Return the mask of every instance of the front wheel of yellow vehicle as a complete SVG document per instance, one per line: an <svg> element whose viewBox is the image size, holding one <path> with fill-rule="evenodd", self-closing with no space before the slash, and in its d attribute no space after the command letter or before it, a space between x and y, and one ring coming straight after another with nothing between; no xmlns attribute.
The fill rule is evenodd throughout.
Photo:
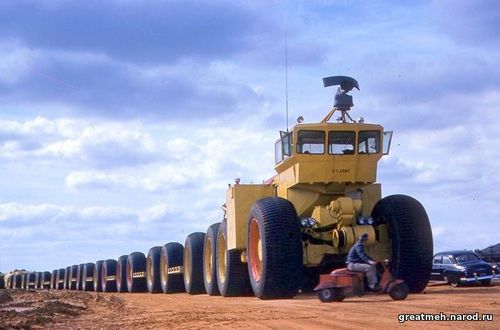
<svg viewBox="0 0 500 330"><path fill-rule="evenodd" d="M256 202L251 208L248 220L247 231L247 249L248 271L254 294L261 299L290 298L296 295L303 279L302 250L300 223L293 204L287 200L277 197L266 197Z"/></svg>
<svg viewBox="0 0 500 330"><path fill-rule="evenodd" d="M433 252L433 241L431 228L427 214L422 204L415 199L405 195L392 195L379 200L376 204L372 212L372 216L377 223L382 223L388 225L389 236L392 253L391 261L390 265L392 274L397 278L402 279L408 286L411 293L418 293L424 290L430 278L432 268Z"/></svg>

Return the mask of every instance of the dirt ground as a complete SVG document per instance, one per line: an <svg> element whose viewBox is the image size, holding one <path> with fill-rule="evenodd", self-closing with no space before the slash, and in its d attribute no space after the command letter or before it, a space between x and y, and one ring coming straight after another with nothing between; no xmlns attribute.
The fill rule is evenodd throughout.
<svg viewBox="0 0 500 330"><path fill-rule="evenodd" d="M349 298L339 303L321 303L314 294L303 294L288 300L262 300L252 297L226 298L203 295L193 296L186 294L139 294L95 293L68 291L40 291L0 290L0 329L192 329L201 328L218 329L222 328L281 329L330 329L334 328L347 329L363 328L386 329L397 327L407 328L472 329L500 329L500 280L495 280L490 287L477 286L456 288L440 283L431 283L422 294L410 295L405 301L394 301L387 295L368 295L361 297ZM397 314L406 313L441 313L447 314L454 313L466 313L493 314L493 321L408 321L400 324Z"/></svg>

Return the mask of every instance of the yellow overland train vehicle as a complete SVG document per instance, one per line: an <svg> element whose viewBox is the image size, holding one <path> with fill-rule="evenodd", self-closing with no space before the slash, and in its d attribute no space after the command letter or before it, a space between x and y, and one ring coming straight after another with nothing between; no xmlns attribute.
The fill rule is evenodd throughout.
<svg viewBox="0 0 500 330"><path fill-rule="evenodd" d="M380 184L376 183L377 164L383 155L389 152L392 132L384 132L383 126L353 120L349 114L353 101L348 92L359 87L357 81L350 77L336 76L323 79L325 87L339 85L332 110L318 123L304 123L301 117L291 131L281 132L275 146L277 175L263 184L240 184L239 178L228 187L222 222L211 225L205 233L199 232L188 234L184 245L174 242L151 248L146 255L139 251L117 258L60 268L39 277L47 278L52 289L134 292L169 293L182 292L229 296L254 294L260 298L289 298L318 284L318 274L329 272L333 269L345 267L346 254L357 239L366 232L369 238L368 253L378 260L389 259L392 274L405 281L411 292L421 292L430 280L433 252L432 232L426 212L418 201L405 195L393 195L382 198ZM8 286L29 288L34 276L30 274L7 276ZM336 122L329 122L334 114L340 115Z"/></svg>
<svg viewBox="0 0 500 330"><path fill-rule="evenodd" d="M381 198L381 185L376 183L377 163L389 151L392 132L385 132L380 125L364 123L363 119L354 121L348 113L353 103L348 91L359 87L357 81L350 77L336 76L322 79L325 86L340 85L335 97L334 107L320 123L304 123L301 116L291 131L280 132L280 139L275 143L276 175L263 184L240 184L239 179L227 189L224 221L210 227L206 235L190 235L186 241L184 260L184 278L187 291L196 281L201 282L200 276L194 272L202 266L196 264L195 259L203 263L203 280L208 294L238 295L253 291L259 298L281 298L294 296L300 289L317 283L317 275L345 265L345 258L350 248L363 233L369 234L368 254L379 260L390 259L393 274L405 281L412 292L421 292L428 282L432 265L433 246L431 229L426 212L418 201L406 195L395 195ZM201 252L196 241L203 239L203 261L195 255ZM328 122L335 113L340 115L335 123Z"/></svg>

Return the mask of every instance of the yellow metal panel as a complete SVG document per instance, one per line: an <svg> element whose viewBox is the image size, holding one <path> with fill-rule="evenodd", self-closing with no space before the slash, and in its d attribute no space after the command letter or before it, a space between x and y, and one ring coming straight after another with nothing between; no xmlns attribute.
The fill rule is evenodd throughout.
<svg viewBox="0 0 500 330"><path fill-rule="evenodd" d="M275 196L275 189L272 185L266 184L237 184L228 188L226 196L227 216L227 227L228 235L227 239L228 249L246 249L246 240L247 220L251 206L258 200L265 197Z"/></svg>

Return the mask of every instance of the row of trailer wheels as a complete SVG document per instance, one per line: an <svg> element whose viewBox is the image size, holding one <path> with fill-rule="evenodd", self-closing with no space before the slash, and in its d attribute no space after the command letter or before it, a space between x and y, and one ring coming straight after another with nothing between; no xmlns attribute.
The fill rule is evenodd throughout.
<svg viewBox="0 0 500 330"><path fill-rule="evenodd" d="M289 298L295 296L304 283L302 242L300 222L294 207L289 201L278 197L268 197L257 201L251 208L246 227L246 255L235 249L228 250L228 225L226 220L209 226L205 233L197 232L188 235L184 244L173 242L151 248L145 256L141 251L121 256L116 260L110 259L67 267L48 272L14 275L9 287L29 289L44 288L103 292L124 292L179 293L237 296L254 295L262 299L277 298ZM393 195L379 201L372 212L373 217L388 225L392 243L392 272L398 278L404 279L412 292L421 292L429 281L432 258L432 236L427 215L419 202L409 196Z"/></svg>

